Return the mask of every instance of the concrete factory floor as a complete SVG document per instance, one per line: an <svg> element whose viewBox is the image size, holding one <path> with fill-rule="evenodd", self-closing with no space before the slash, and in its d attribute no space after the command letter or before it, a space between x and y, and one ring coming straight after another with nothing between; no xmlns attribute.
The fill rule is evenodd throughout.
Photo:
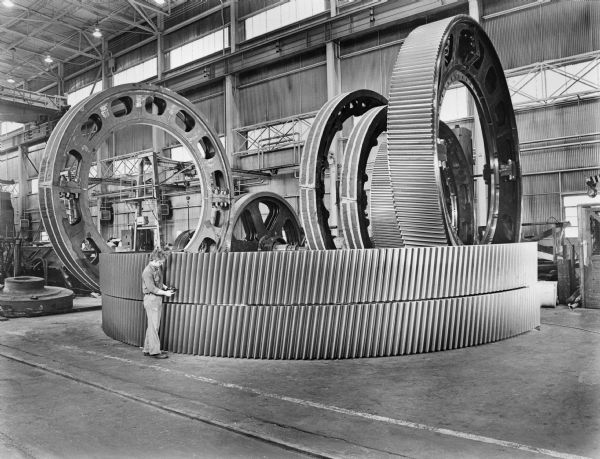
<svg viewBox="0 0 600 459"><path fill-rule="evenodd" d="M119 457L169 458L190 457L284 457L307 456L342 457L467 457L490 458L600 456L600 310L542 309L542 329L496 343L460 350L400 357L330 361L259 361L172 355L164 361L144 357L139 349L107 338L101 330L101 313L90 299L78 299L78 313L0 321L0 457L80 458Z"/></svg>

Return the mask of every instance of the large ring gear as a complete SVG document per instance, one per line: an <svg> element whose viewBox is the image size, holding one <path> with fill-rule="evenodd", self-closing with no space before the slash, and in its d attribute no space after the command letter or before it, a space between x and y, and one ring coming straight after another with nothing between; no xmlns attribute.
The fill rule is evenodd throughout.
<svg viewBox="0 0 600 459"><path fill-rule="evenodd" d="M151 124L169 132L191 151L202 183L203 210L196 228L181 235L167 264L167 278L180 292L166 303L163 343L170 351L207 355L261 358L331 358L391 355L448 349L494 341L527 331L540 323L534 287L535 258L532 244L506 244L520 241L521 185L518 143L514 114L502 68L489 38L473 19L460 15L418 27L405 39L392 73L388 100L370 89L353 91L330 99L317 114L307 136L300 165L299 219L286 200L271 192L248 193L234 201L228 162L216 134L188 101L170 91L148 85L129 85L111 89L81 102L65 115L50 139L40 174L41 208L45 226L64 264L81 280L103 292L103 328L108 335L137 346L143 334L139 276L148 254L112 254L99 237L87 208L87 174L98 146L112 130L125 124ZM444 92L460 82L472 94L483 131L485 196L476 196L472 158L467 156L453 131L439 119ZM326 203L327 184L326 173L338 175L338 170L327 171L331 144L355 116L341 163L339 182L340 212L337 235L330 225L330 209ZM101 270L86 258L78 246L82 239L91 240L101 253ZM487 202L487 215L476 215L476 200Z"/></svg>

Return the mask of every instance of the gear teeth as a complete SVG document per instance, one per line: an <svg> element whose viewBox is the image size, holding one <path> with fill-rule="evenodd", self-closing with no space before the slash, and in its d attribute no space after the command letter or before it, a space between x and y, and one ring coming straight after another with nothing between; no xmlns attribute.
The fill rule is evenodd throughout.
<svg viewBox="0 0 600 459"><path fill-rule="evenodd" d="M308 248L315 250L335 249L336 245L331 231L322 197L325 185L322 178L323 172L322 164L328 161L329 148L335 135L341 128L342 123L352 116L360 116L374 107L387 105L387 100L382 95L370 90L360 90L340 95L328 101L319 111L309 130L303 150L300 168L300 219L304 228Z"/></svg>
<svg viewBox="0 0 600 459"><path fill-rule="evenodd" d="M374 176L370 170L368 160L375 141L386 129L387 106L380 106L371 109L363 115L350 134L344 153L342 169L342 179L340 184L341 216L341 225L346 248L354 249L369 248L373 246L368 230L366 211L362 202L365 185L362 176L365 172L370 179L372 188ZM373 215L370 216L371 229L373 224Z"/></svg>
<svg viewBox="0 0 600 459"><path fill-rule="evenodd" d="M388 247L392 248L397 247L404 247L404 241L396 219L390 182L390 177L389 166L387 156L387 140L380 145L374 165L370 199L372 234L372 240L373 246L379 248Z"/></svg>
<svg viewBox="0 0 600 459"><path fill-rule="evenodd" d="M163 346L174 352L216 356L290 359L363 357L407 354L457 348L494 341L522 333L539 325L539 307L533 287L537 280L535 243L520 244L415 248L409 249L372 249L281 252L197 253L174 252L166 263L165 282L177 288L177 294L164 303ZM103 330L112 338L135 345L143 343L144 319L140 274L148 260L148 254L138 253L101 254L101 288L103 299Z"/></svg>
<svg viewBox="0 0 600 459"><path fill-rule="evenodd" d="M435 136L435 121L434 103L437 93L435 74L439 52L446 30L452 19L448 19L419 27L408 36L399 53L393 72L391 80L388 116L387 156L395 216L404 242L407 247L448 245L438 187Z"/></svg>

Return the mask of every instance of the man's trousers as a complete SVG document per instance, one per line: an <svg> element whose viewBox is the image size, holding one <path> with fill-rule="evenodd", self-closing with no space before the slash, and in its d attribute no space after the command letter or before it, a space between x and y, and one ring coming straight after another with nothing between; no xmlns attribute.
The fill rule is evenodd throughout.
<svg viewBox="0 0 600 459"><path fill-rule="evenodd" d="M152 294L145 294L143 300L147 318L148 325L145 337L143 352L153 355L161 353L160 346L159 331L162 312L162 297Z"/></svg>

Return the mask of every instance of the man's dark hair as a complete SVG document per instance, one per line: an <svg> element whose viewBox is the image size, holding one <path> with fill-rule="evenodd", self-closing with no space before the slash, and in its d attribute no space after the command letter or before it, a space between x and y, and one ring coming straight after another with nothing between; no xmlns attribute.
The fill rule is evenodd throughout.
<svg viewBox="0 0 600 459"><path fill-rule="evenodd" d="M166 261L167 257L167 255L161 248L158 248L154 249L150 256L150 261Z"/></svg>

